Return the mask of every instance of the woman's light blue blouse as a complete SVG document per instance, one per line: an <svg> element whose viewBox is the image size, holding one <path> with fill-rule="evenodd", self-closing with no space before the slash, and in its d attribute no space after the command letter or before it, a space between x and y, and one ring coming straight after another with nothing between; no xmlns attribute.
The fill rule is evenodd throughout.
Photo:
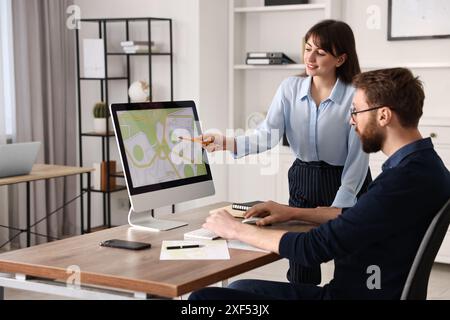
<svg viewBox="0 0 450 320"><path fill-rule="evenodd" d="M284 131L285 132L291 148L296 157L303 161L324 161L332 165L344 167L341 179L341 185L331 206L340 208L351 207L356 203L356 196L363 184L368 170L369 155L362 151L360 140L353 127L349 124L351 104L355 90L350 84L346 84L338 79L329 97L317 106L311 95L311 77L289 77L281 83L270 106L266 119L257 129L254 134L236 137L237 149L236 157L262 152L273 147L280 142ZM278 129L279 134L271 134L272 129Z"/></svg>

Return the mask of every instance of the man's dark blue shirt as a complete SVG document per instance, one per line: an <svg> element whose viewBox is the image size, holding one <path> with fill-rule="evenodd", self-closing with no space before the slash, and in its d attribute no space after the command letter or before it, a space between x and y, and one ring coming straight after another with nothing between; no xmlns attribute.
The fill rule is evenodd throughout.
<svg viewBox="0 0 450 320"><path fill-rule="evenodd" d="M396 151L383 165L381 174L373 181L368 190L358 201L354 207L346 209L336 218L306 233L287 233L282 237L279 247L280 255L306 266L312 266L335 259L334 279L325 286L323 297L327 299L399 299L409 271L421 241L432 219L450 197L450 174L435 151L431 139L427 138L413 142ZM379 288L376 280L379 275Z"/></svg>

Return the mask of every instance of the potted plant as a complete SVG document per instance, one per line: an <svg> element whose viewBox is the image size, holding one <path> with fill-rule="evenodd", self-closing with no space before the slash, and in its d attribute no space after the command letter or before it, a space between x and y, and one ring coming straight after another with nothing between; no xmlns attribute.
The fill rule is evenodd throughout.
<svg viewBox="0 0 450 320"><path fill-rule="evenodd" d="M94 131L97 133L102 134L106 133L106 129L107 119L109 116L108 108L106 104L103 102L100 102L96 103L93 109L94 123ZM111 127L108 129L112 129Z"/></svg>

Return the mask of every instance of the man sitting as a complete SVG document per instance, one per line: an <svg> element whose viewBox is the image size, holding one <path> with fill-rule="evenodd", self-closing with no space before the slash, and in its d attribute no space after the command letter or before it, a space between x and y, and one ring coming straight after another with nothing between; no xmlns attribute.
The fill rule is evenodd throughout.
<svg viewBox="0 0 450 320"><path fill-rule="evenodd" d="M424 94L422 83L407 69L395 68L368 72L357 75L354 80L356 91L351 112L351 122L360 138L365 152L376 152L380 150L389 157L382 167L382 173L373 181L368 190L358 201L354 207L340 211L335 208L319 208L311 209L293 208L272 202L258 205L247 212L246 217L261 216L265 218L258 222L258 226L291 220L305 220L322 224L306 233L299 233L265 229L240 223L224 210L210 216L202 226L227 239L237 239L263 249L269 250L305 266L312 266L335 259L334 278L323 287L318 286L258 280L242 280L234 282L227 288L206 288L191 294L190 299L384 299L399 299L409 271L421 241L432 219L450 197L450 174L435 151L430 138L423 139L418 129L418 123L422 113Z"/></svg>

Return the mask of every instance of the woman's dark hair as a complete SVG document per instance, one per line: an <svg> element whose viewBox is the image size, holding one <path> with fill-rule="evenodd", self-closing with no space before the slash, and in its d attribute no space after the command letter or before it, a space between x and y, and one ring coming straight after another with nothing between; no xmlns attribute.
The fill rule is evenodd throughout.
<svg viewBox="0 0 450 320"><path fill-rule="evenodd" d="M330 20L323 20L312 27L305 35L305 41L312 39L315 45L320 48L336 57L344 54L348 55L346 61L336 69L336 76L346 83L351 83L354 76L360 73L361 71L357 54L354 35L352 30L349 25L342 21Z"/></svg>

